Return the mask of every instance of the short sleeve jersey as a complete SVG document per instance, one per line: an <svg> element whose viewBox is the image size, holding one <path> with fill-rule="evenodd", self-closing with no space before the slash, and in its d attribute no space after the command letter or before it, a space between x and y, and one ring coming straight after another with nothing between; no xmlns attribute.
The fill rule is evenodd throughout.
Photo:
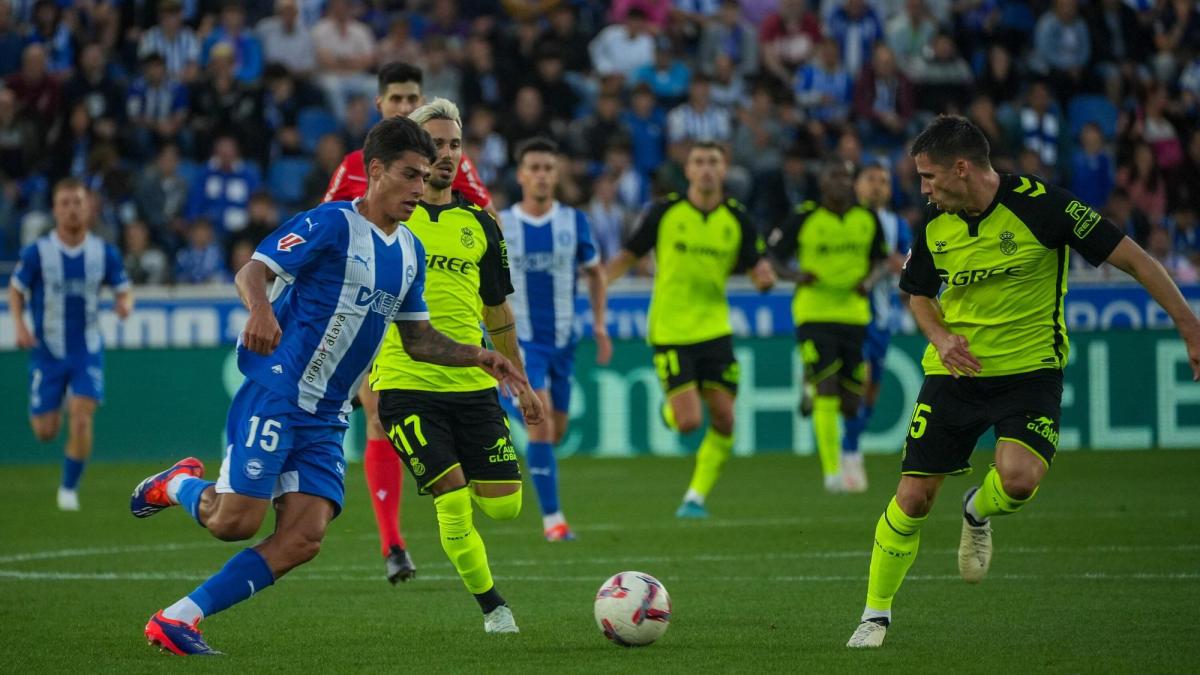
<svg viewBox="0 0 1200 675"><path fill-rule="evenodd" d="M514 291L510 299L520 340L558 348L563 348L573 344L578 336L575 329L575 301L579 268L598 265L601 260L592 241L589 223L584 213L555 201L547 214L535 218L515 205L500 214L506 239Z"/></svg>
<svg viewBox="0 0 1200 675"><path fill-rule="evenodd" d="M793 301L793 319L796 325L807 323L835 323L851 325L867 325L871 320L870 300L855 289L870 272L874 264L888 255L887 243L879 220L874 211L855 205L841 215L809 201L796 207L794 213L768 237L773 255L782 261L796 256L800 269L811 273L816 277L812 284L798 285Z"/></svg>
<svg viewBox="0 0 1200 675"><path fill-rule="evenodd" d="M9 284L28 296L37 344L33 351L34 358L77 359L102 352L102 341L99 326L99 300L101 285L107 285L119 292L128 289L130 285L119 253L116 248L91 233L76 247L66 247L54 231L24 248Z"/></svg>
<svg viewBox="0 0 1200 675"><path fill-rule="evenodd" d="M424 273L421 243L402 225L389 236L358 213L355 202L329 202L309 211L299 213L263 240L251 257L266 264L278 277L272 291L272 306L282 332L281 342L271 355L262 356L238 345L238 367L248 378L284 397L302 410L326 418L341 418L351 410L350 401L380 346L386 330L397 319L420 319L429 317L423 298Z"/></svg>
<svg viewBox="0 0 1200 675"><path fill-rule="evenodd" d="M762 241L743 206L734 199L725 200L710 212L702 211L682 196L673 194L650 205L643 214L624 248L639 257L654 249L657 264L649 313L648 341L655 345L689 345L732 334L726 290L727 279L732 274L749 270L761 258L763 247Z"/></svg>
<svg viewBox="0 0 1200 675"><path fill-rule="evenodd" d="M453 201L445 205L431 205L422 201L406 224L425 247L425 295L429 308L431 322L435 328L455 341L466 344L483 344L483 331L481 327L483 307L502 305L513 290L509 272L505 242L495 221L484 211L455 193ZM405 352L399 330L393 325L388 331L370 378L370 386L377 391L392 389L438 392L464 392L479 391L495 387L496 381L481 369L443 366L415 361Z"/></svg>
<svg viewBox="0 0 1200 675"><path fill-rule="evenodd" d="M1104 262L1124 237L1120 230L1066 190L1051 185L1035 176L1001 174L999 190L993 202L978 216L928 210L925 224L915 228L913 246L900 280L900 289L914 295L938 297L949 332L966 337L971 351L983 365L979 376L1000 376L1049 368L1062 369L1068 360L1069 346L1064 314L1069 259L1067 247L1077 250L1092 266ZM926 374L948 374L932 344L928 347L922 362Z"/></svg>

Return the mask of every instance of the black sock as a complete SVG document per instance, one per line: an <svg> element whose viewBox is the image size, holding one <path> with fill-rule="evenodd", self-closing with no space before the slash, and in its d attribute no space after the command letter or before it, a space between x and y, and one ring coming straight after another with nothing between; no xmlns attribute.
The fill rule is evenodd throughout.
<svg viewBox="0 0 1200 675"><path fill-rule="evenodd" d="M483 593L473 594L479 604L484 614L488 614L498 607L507 604L494 587Z"/></svg>
<svg viewBox="0 0 1200 675"><path fill-rule="evenodd" d="M886 617L873 617L865 620L882 626L886 628L890 626L890 620Z"/></svg>

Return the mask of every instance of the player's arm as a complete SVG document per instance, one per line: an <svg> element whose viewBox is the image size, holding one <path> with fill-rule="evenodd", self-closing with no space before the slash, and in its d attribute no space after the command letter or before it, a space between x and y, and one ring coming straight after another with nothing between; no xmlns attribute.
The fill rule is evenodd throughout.
<svg viewBox="0 0 1200 675"><path fill-rule="evenodd" d="M119 251L113 245L105 245L105 267L104 282L112 288L114 293L114 311L120 319L125 319L132 313L134 302L131 283L128 277Z"/></svg>
<svg viewBox="0 0 1200 675"><path fill-rule="evenodd" d="M870 211L876 227L869 253L870 268L866 276L860 281L855 290L861 295L866 296L884 274L888 272L887 262L890 254L880 221L874 211Z"/></svg>
<svg viewBox="0 0 1200 675"><path fill-rule="evenodd" d="M1161 264L1147 253L1126 235L1107 258L1109 263L1127 273L1141 284L1155 301L1159 303L1172 319L1186 346L1194 380L1200 381L1200 322L1177 287Z"/></svg>
<svg viewBox="0 0 1200 675"><path fill-rule="evenodd" d="M812 210L813 204L807 201L796 207L789 216L769 233L766 239L767 253L775 273L779 277L802 285L811 284L816 277L810 273L800 270L791 264L799 252L799 234L808 215Z"/></svg>
<svg viewBox="0 0 1200 675"><path fill-rule="evenodd" d="M22 251L20 259L10 279L8 294L10 315L14 323L16 344L19 349L28 349L36 346L36 339L26 324L24 316L25 304L25 295L41 277L40 255L36 245L29 245Z"/></svg>
<svg viewBox="0 0 1200 675"><path fill-rule="evenodd" d="M270 355L279 344L282 333L267 294L267 283L275 278L275 274L265 263L258 259L251 259L237 273L234 280L240 299L250 314L241 337L243 345L254 352L263 355Z"/></svg>
<svg viewBox="0 0 1200 675"><path fill-rule="evenodd" d="M395 324L400 334L405 351L413 360L451 367L478 367L496 379L504 389L515 394L521 394L529 389L523 372L501 354L478 346L458 343L440 332L426 319L398 320Z"/></svg>
<svg viewBox="0 0 1200 675"><path fill-rule="evenodd" d="M672 202L667 199L650 205L642 212L630 236L621 249L607 264L605 270L606 281L610 285L626 273L641 258L656 246L661 219Z"/></svg>
<svg viewBox="0 0 1200 675"><path fill-rule="evenodd" d="M10 284L8 291L9 312L14 324L16 345L20 349L28 349L35 346L36 340L27 325L24 317L25 303L25 296L23 291L14 284Z"/></svg>
<svg viewBox="0 0 1200 675"><path fill-rule="evenodd" d="M592 239L591 227L585 212L576 211L576 261L581 267L585 279L593 321L593 338L596 344L596 363L603 366L610 362L612 354L612 344L607 331L606 315L607 297L607 281L605 267L601 264L599 254Z"/></svg>
<svg viewBox="0 0 1200 675"><path fill-rule="evenodd" d="M746 272L754 285L760 292L766 292L773 287L777 278L772 263L766 254L766 244L757 227L751 220L744 207L735 200L729 200L728 207L738 221L741 232L739 253L734 272Z"/></svg>
<svg viewBox="0 0 1200 675"><path fill-rule="evenodd" d="M974 376L980 372L982 365L970 351L967 339L963 336L952 333L946 324L938 296L941 286L941 280L926 242L925 229L923 225L915 234L914 241L899 284L901 291L910 295L908 306L920 330L935 347L943 364L955 379L961 375Z"/></svg>

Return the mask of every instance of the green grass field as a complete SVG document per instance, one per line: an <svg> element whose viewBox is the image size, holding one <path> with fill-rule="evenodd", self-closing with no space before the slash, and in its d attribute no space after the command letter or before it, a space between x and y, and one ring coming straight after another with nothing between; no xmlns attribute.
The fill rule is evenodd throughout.
<svg viewBox="0 0 1200 675"><path fill-rule="evenodd" d="M1200 663L1200 644L1191 628L1200 602L1199 452L1062 453L1037 500L1021 514L995 522L996 551L989 579L972 587L957 578L958 502L970 479L952 479L924 530L921 552L896 604L894 625L882 651L850 652L844 646L862 610L871 532L896 480L897 457L869 457L872 490L866 495L828 497L821 491L815 458L771 456L732 460L710 503L714 516L709 522L677 522L672 514L692 466L686 459L568 460L561 465L564 505L581 539L560 545L542 542L535 496L527 485L525 511L517 522L478 521L499 584L523 631L515 636L485 636L480 614L438 546L431 502L406 485L405 530L419 570L418 580L396 587L386 584L360 467L351 467L346 512L332 526L321 555L254 599L203 622L206 638L227 658L184 660L160 654L145 643L141 630L149 614L180 597L224 563L240 547L215 541L176 509L141 522L127 512L129 490L157 466L96 463L84 478L81 513L61 514L53 506L57 466L4 466L0 511L0 652L6 672L405 672L820 672L1022 672L1195 672ZM658 575L671 594L675 615L665 638L648 648L625 650L604 641L592 620L592 596L606 576L630 568Z"/></svg>

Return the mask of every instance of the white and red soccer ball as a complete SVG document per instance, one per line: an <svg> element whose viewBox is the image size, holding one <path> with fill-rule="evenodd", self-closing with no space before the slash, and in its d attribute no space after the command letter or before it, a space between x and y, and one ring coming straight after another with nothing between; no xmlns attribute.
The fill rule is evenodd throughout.
<svg viewBox="0 0 1200 675"><path fill-rule="evenodd" d="M616 574L604 582L597 593L594 605L594 616L598 626L607 638L618 645L629 647L649 645L665 633L671 617L671 601L665 587L651 575L635 571L627 571Z"/></svg>

